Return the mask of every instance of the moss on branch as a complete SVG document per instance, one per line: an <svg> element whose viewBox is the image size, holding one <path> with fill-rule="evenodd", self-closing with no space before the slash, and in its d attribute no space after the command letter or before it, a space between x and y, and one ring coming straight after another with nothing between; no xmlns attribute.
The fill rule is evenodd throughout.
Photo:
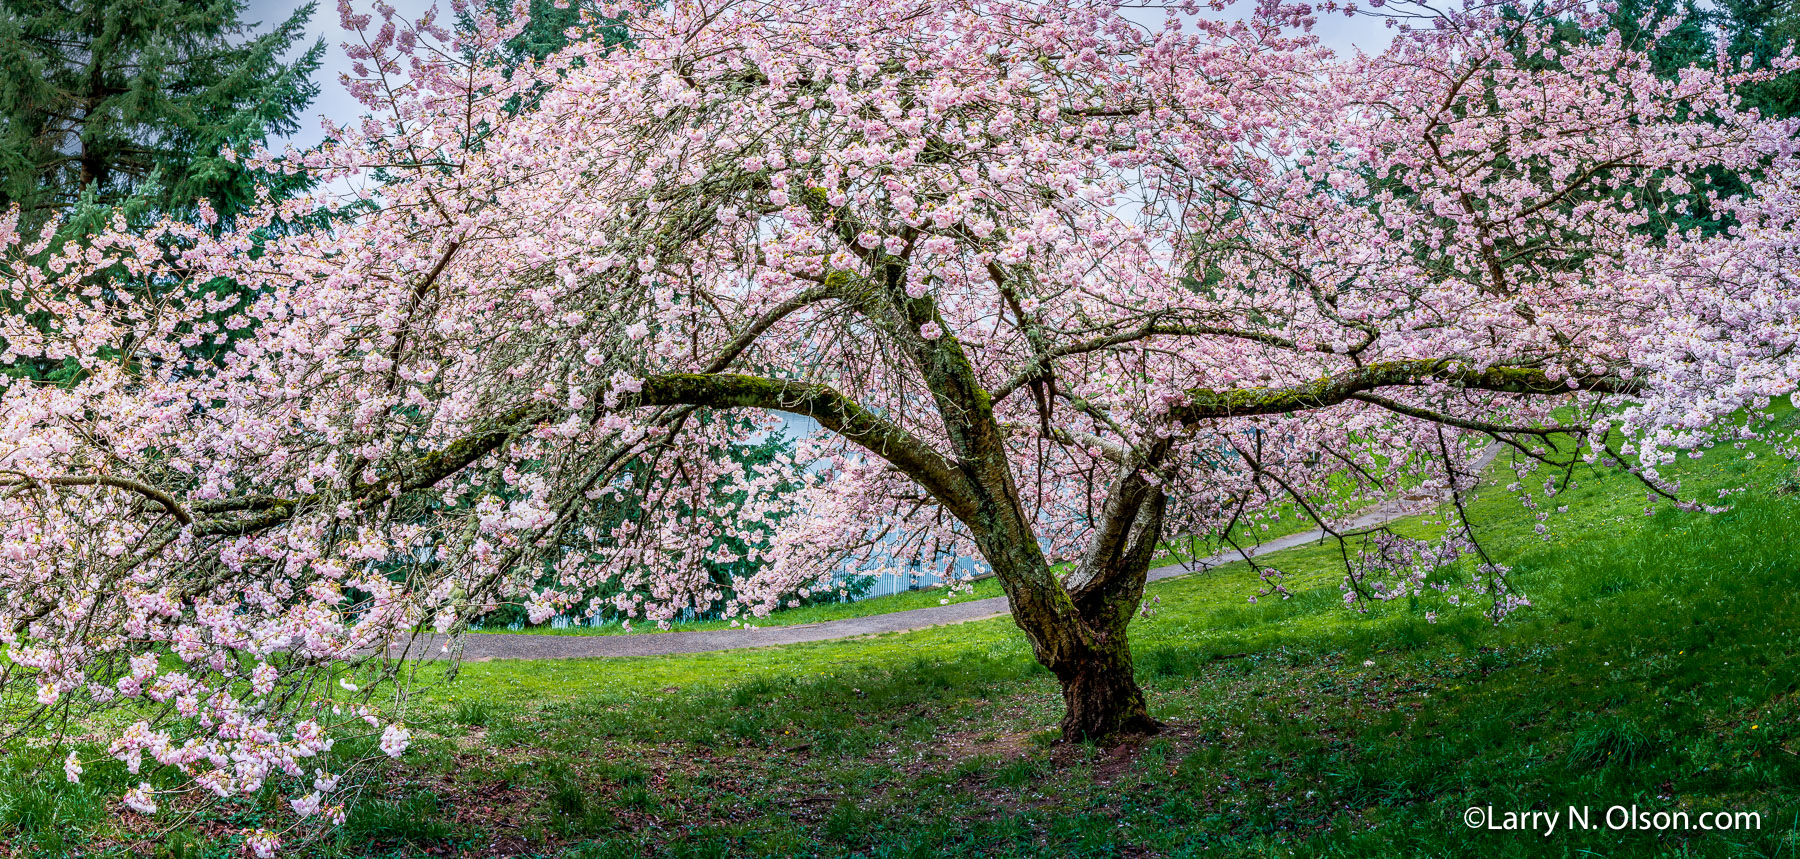
<svg viewBox="0 0 1800 859"><path fill-rule="evenodd" d="M1445 359L1433 360L1376 362L1354 370L1287 387L1216 390L1201 387L1187 390L1187 403L1171 411L1172 418L1186 422L1232 417L1291 413L1329 407L1354 398L1358 394L1386 387L1415 386L1434 382L1472 390L1543 396L1581 391L1614 394L1630 394L1641 388L1638 382L1607 374L1581 374L1553 380L1543 369L1514 367L1476 368Z"/></svg>
<svg viewBox="0 0 1800 859"><path fill-rule="evenodd" d="M640 406L692 405L715 409L754 408L803 414L818 420L821 425L885 460L920 483L952 511L973 512L974 495L965 476L950 461L923 440L823 383L781 380L743 374L719 373L674 373L647 377L633 404Z"/></svg>

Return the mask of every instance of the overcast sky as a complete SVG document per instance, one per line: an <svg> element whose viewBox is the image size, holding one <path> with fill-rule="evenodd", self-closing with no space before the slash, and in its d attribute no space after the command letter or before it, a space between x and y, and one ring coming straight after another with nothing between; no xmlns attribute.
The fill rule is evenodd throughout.
<svg viewBox="0 0 1800 859"><path fill-rule="evenodd" d="M317 78L322 90L317 100L303 112L300 131L285 141L303 147L322 140L319 117L329 117L342 124L363 114L363 107L345 92L338 79L349 67L341 46L350 36L339 27L336 0L320 0L318 8L308 26L308 46L313 39L323 38L327 48L323 66ZM1348 19L1341 15L1325 15L1316 30L1325 44L1341 52L1353 48L1377 49L1387 44L1392 35L1381 20L1364 16ZM306 0L249 0L245 21L260 22L259 32L284 20ZM388 0L407 20L415 19L434 4L431 0ZM1161 11L1146 11L1141 15L1147 23L1161 23ZM359 11L368 9L369 0L350 0ZM448 17L448 3L438 3L442 18ZM1239 2L1235 8L1247 12L1251 3ZM283 141L271 141L271 148L279 150Z"/></svg>

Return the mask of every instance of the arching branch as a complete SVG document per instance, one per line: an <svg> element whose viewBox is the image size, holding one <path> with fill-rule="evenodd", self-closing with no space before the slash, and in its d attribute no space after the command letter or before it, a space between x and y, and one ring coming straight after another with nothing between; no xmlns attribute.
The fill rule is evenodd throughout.
<svg viewBox="0 0 1800 859"><path fill-rule="evenodd" d="M703 372L716 373L724 370L761 335L782 319L801 308L835 297L848 277L842 273L834 272L818 286L804 290L793 298L772 308L756 319L723 348L706 367Z"/></svg>
<svg viewBox="0 0 1800 859"><path fill-rule="evenodd" d="M1543 370L1535 368L1496 367L1480 370L1447 359L1379 362L1303 384L1286 387L1218 390L1197 388L1186 391L1188 402L1169 411L1170 419L1189 423L1222 418L1292 413L1329 407L1352 399L1366 392L1388 387L1416 386L1434 382L1465 389L1542 396L1582 391L1609 394L1630 394L1641 390L1641 382L1609 374L1581 374L1553 380Z"/></svg>
<svg viewBox="0 0 1800 859"><path fill-rule="evenodd" d="M26 485L69 486L105 486L122 489L136 493L155 502L184 525L190 524L194 521L191 515L173 496L146 483L126 478L104 475L64 475L35 477L10 471L13 483Z"/></svg>
<svg viewBox="0 0 1800 859"><path fill-rule="evenodd" d="M435 451L425 454L380 479L357 486L350 494L360 502L428 488L495 450L522 425L550 417L550 409L542 403L514 408L497 419L491 428L469 434ZM286 499L257 496L209 504L207 509L212 512L250 511L259 515L243 519L219 518L194 522L195 536L207 536L250 533L287 522L300 509L321 499L323 495L316 493L302 498Z"/></svg>
<svg viewBox="0 0 1800 859"><path fill-rule="evenodd" d="M915 480L957 516L974 516L977 500L972 486L951 460L908 431L888 421L825 384L778 380L742 374L667 374L644 378L642 390L627 402L638 406L693 405L717 409L752 408L792 412L812 417L825 427L886 461Z"/></svg>

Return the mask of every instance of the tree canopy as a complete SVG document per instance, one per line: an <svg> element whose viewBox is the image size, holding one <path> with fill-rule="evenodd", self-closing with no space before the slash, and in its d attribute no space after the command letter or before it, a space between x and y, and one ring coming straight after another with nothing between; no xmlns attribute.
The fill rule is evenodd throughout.
<svg viewBox="0 0 1800 859"><path fill-rule="evenodd" d="M8 357L74 359L87 371L76 385L9 384L0 517L0 633L12 666L0 695L56 708L152 700L181 717L132 727L113 748L124 759L145 753L224 794L284 780L302 817L331 808L330 792L299 773L333 736L365 721L397 755L407 740L392 714L329 703L316 684L422 626L448 632L510 600L541 614L596 603L656 622L702 604L756 617L827 585L835 562L973 556L997 576L1035 655L1062 683L1070 739L1156 730L1133 676L1127 631L1160 539L1225 531L1245 517L1293 504L1345 541L1347 606L1403 597L1503 616L1527 604L1460 515L1440 542L1347 532L1335 523L1356 503L1422 489L1460 499L1481 449L1497 443L1544 467L1568 464L1552 435L1640 476L1651 496L1699 509L1658 467L1762 431L1761 412L1800 380L1800 169L1795 122L1745 108L1739 92L1791 70L1790 58L1757 72L1706 64L1663 75L1653 41L1561 39L1570 16L1599 29L1605 13L1580 3L1410 10L1430 20L1374 55L1336 56L1305 31L1313 8L1262 2L1242 20L1178 7L1150 28L1098 0L677 3L611 11L630 28L630 51L580 39L537 65L495 63L524 23L487 16L465 29L346 10L346 25L365 33L357 91L377 112L304 160L325 181L383 172L365 210L326 227L245 238L268 223L310 214L298 199L248 212L220 236L168 222L149 235L107 234L40 267L9 263L3 288L59 320L48 332L6 321ZM158 237L177 234L186 278L230 277L257 290L254 306L214 326L205 301L97 296L81 284L102 267L165 278ZM733 460L748 419L770 427L776 410L812 416L829 432L799 454L826 463L786 494L791 472ZM1693 183L1717 169L1747 177L1742 192L1708 201L1733 228L1710 232L1678 223ZM1521 493L1551 519L1556 477L1521 470ZM189 346L249 328L222 362L195 362ZM726 595L711 571L740 560L767 561ZM11 260L45 239L9 230ZM629 493L635 516L604 514Z"/></svg>

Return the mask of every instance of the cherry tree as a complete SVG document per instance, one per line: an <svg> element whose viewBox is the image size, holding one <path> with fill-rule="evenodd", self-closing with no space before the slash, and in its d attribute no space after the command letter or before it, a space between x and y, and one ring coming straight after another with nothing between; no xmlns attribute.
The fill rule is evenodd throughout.
<svg viewBox="0 0 1800 859"><path fill-rule="evenodd" d="M534 616L601 608L663 624L692 609L751 619L827 588L837 568L973 557L997 577L1034 655L1062 684L1065 737L1105 739L1158 727L1134 678L1127 634L1160 542L1295 509L1333 530L1352 505L1416 486L1460 500L1479 450L1500 443L1530 462L1558 462L1557 434L1640 475L1651 492L1693 507L1657 470L1677 456L1758 432L1757 414L1800 379L1795 125L1739 109L1734 88L1757 76L1724 64L1659 78L1642 44L1554 39L1558 19L1604 20L1581 2L1403 9L1415 24L1378 55L1335 56L1307 33L1314 9L1267 0L1242 19L1187 5L1152 27L1095 0L900 0L797 3L683 1L602 11L632 30L625 50L579 40L542 63L508 70L490 59L524 20L451 34L433 20L343 9L368 117L287 161L361 197L283 201L228 232L168 223L146 238L121 231L51 257L43 242L7 231L7 299L56 324L5 319L6 357L80 361L85 374L63 387L14 381L5 391L0 544L1 693L42 715L124 703L150 714L112 745L122 760L144 753L225 795L289 778L301 817L332 808L330 773L303 766L360 719L397 755L407 736L390 714L328 694L332 675L424 626L453 633L502 602L526 603ZM1497 618L1525 603L1459 516L1443 542L1369 539L1350 561L1343 591L1352 608L1401 595L1483 606ZM726 453L784 412L812 416L828 433L806 442L797 460L744 468ZM1705 204L1731 228L1707 237L1671 225L1696 176L1737 171L1751 190ZM218 277L258 290L233 316L202 288ZM196 361L191 348L248 329L220 362ZM720 581L719 563L756 562L748 580ZM157 285L138 292L97 287L103 274ZM768 546L732 537L782 520ZM302 226L315 205L339 212L326 226ZM597 513L629 498L633 517Z"/></svg>

